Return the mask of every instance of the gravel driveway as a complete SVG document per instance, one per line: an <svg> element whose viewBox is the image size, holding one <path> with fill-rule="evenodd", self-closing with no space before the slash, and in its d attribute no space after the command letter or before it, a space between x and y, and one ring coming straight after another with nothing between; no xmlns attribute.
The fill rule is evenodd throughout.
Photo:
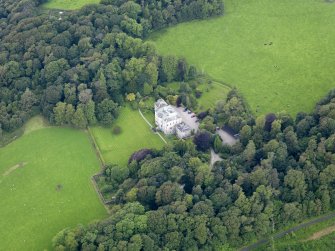
<svg viewBox="0 0 335 251"><path fill-rule="evenodd" d="M237 140L232 136L225 131L221 129L219 130L217 130L217 134L219 135L222 140L223 144L226 144L231 145L235 144Z"/></svg>
<svg viewBox="0 0 335 251"><path fill-rule="evenodd" d="M185 112L183 107L177 107L173 106L174 108L181 117L184 123L185 123L189 126L196 132L198 130L199 124L200 123L196 122L197 118L195 115L192 119L192 115L195 113L188 114L187 110L186 112Z"/></svg>

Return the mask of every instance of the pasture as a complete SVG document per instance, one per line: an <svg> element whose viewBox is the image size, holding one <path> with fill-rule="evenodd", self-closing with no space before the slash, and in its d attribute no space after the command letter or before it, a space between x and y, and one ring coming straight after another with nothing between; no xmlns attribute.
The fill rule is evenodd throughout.
<svg viewBox="0 0 335 251"><path fill-rule="evenodd" d="M163 148L164 143L158 135L154 134L150 128L142 118L137 110L132 110L128 107L123 107L119 117L116 121L114 126L121 126L121 133L117 135L113 134L112 131L113 127L109 128L98 126L91 128L91 131L96 141L105 162L122 165L126 165L131 154L134 152L143 148Z"/></svg>
<svg viewBox="0 0 335 251"><path fill-rule="evenodd" d="M69 10L74 10L79 9L85 5L90 4L99 4L100 2L100 0L49 0L45 3L41 5L43 6L41 7L50 9Z"/></svg>
<svg viewBox="0 0 335 251"><path fill-rule="evenodd" d="M335 60L335 48L334 44L335 38L335 3L323 0L298 0L294 1L286 0L279 1L273 0L225 0L225 12L224 16L206 20L184 23L155 33L148 39L155 43L159 53L165 55L172 54L186 58L190 64L196 65L199 70L207 74L215 80L220 80L239 89L256 115L272 112L286 111L293 115L300 111L311 112L316 102L335 86Z"/></svg>
<svg viewBox="0 0 335 251"><path fill-rule="evenodd" d="M73 227L79 224L86 224L96 219L104 218L107 214L94 189L90 180L91 176L99 171L99 164L87 135L85 132L67 128L59 128L53 127L43 128L42 119L38 117L27 123L25 134L5 147L0 148L0 194L1 202L0 213L1 217L0 226L0 233L1 237L0 250L51 250L51 240L62 228Z"/></svg>

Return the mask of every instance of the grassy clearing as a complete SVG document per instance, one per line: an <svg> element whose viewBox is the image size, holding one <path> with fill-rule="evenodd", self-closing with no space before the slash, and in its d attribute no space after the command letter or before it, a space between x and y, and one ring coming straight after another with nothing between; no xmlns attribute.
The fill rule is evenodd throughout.
<svg viewBox="0 0 335 251"><path fill-rule="evenodd" d="M112 128L106 128L98 126L91 128L91 130L106 163L113 163L121 165L126 165L131 154L136 151L143 148L161 148L165 143L160 139L158 135L154 134L137 111L132 110L128 107L126 107L121 109L120 115L115 124L122 128L122 132L118 135L113 135Z"/></svg>
<svg viewBox="0 0 335 251"><path fill-rule="evenodd" d="M273 250L270 248L274 247L275 250L307 250L331 250L329 248L334 246L334 242L335 232L332 232L324 236L317 240L307 240L311 237L316 233L319 233L323 230L335 225L335 217L324 222L309 226L278 239L271 243L261 246L256 250Z"/></svg>
<svg viewBox="0 0 335 251"><path fill-rule="evenodd" d="M173 54L186 57L188 61L214 78L220 80L238 88L246 98L254 112L258 114L274 111L287 111L294 115L299 111L311 111L317 101L335 86L335 71L331 70L335 67L335 48L332 44L335 40L335 30L332 26L335 22L335 4L322 0L298 0L294 1L286 0L279 1L273 0L225 0L225 16L208 20L185 23L153 34L150 39L156 43L159 53L164 54Z"/></svg>
<svg viewBox="0 0 335 251"><path fill-rule="evenodd" d="M88 4L99 4L100 2L100 0L50 0L48 1L41 6L44 8L52 9L67 10L74 10L79 9L84 6Z"/></svg>
<svg viewBox="0 0 335 251"><path fill-rule="evenodd" d="M63 228L87 223L95 219L100 219L106 216L106 212L91 184L90 177L99 170L99 163L93 151L87 136L85 132L66 128L57 128L53 127L36 130L24 135L0 150L0 194L1 202L0 213L1 217L0 226L0 236L1 234L0 250L38 250L51 249L51 238ZM25 127L30 129L44 126L39 123L40 119L36 118Z"/></svg>

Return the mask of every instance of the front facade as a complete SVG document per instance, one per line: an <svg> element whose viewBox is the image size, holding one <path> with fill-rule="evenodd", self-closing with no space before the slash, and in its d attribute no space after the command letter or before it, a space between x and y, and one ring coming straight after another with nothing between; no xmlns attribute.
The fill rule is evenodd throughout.
<svg viewBox="0 0 335 251"><path fill-rule="evenodd" d="M159 129L163 132L168 135L176 133L179 138L185 138L183 137L179 137L176 127L183 122L177 111L175 110L173 106L167 104L163 99L159 99L155 104L155 123ZM182 135L187 135L186 131L182 133L179 134ZM185 125L187 124L182 123Z"/></svg>

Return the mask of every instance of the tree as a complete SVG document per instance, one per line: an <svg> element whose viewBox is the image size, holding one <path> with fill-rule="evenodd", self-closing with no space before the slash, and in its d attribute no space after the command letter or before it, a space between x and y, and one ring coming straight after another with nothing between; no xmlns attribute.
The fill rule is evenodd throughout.
<svg viewBox="0 0 335 251"><path fill-rule="evenodd" d="M194 138L194 142L198 150L202 151L206 151L210 148L211 144L211 135L207 131L203 131L198 133L197 133Z"/></svg>
<svg viewBox="0 0 335 251"><path fill-rule="evenodd" d="M73 116L75 112L75 110L72 104L67 104L66 107L65 114L65 118L64 116L65 122L70 125L72 124L72 122Z"/></svg>
<svg viewBox="0 0 335 251"><path fill-rule="evenodd" d="M176 79L177 71L177 67L178 63L176 58L173 56L163 56L161 59L160 73L160 77L162 81L170 82L175 79Z"/></svg>
<svg viewBox="0 0 335 251"><path fill-rule="evenodd" d="M21 96L21 101L20 99L21 109L24 111L31 111L31 109L37 102L38 101L36 95L28 88L27 87L25 91Z"/></svg>
<svg viewBox="0 0 335 251"><path fill-rule="evenodd" d="M220 152L220 151L222 148L222 141L219 135L216 135L214 139L213 146L214 150L216 153Z"/></svg>
<svg viewBox="0 0 335 251"><path fill-rule="evenodd" d="M166 182L159 188L156 194L156 203L159 205L166 205L172 202L177 200L181 200L182 194L183 196L183 191L180 187L179 184L168 182Z"/></svg>
<svg viewBox="0 0 335 251"><path fill-rule="evenodd" d="M67 60L63 58L61 58L61 59L53 61L49 63L45 66L45 77L47 81L47 82L51 83L56 81L58 77L62 75L62 73L68 69L69 67Z"/></svg>
<svg viewBox="0 0 335 251"><path fill-rule="evenodd" d="M94 101L90 100L84 105L80 104L79 106L81 106L84 112L86 119L88 123L88 125L92 125L96 124L97 120L96 122L95 109L95 105Z"/></svg>
<svg viewBox="0 0 335 251"><path fill-rule="evenodd" d="M88 123L83 110L81 107L82 106L78 106L74 114L72 119L72 123L75 127L83 129L87 127Z"/></svg>
<svg viewBox="0 0 335 251"><path fill-rule="evenodd" d="M249 140L249 141L243 153L244 160L247 162L251 162L254 159L256 151L256 147L253 141L254 140Z"/></svg>
<svg viewBox="0 0 335 251"><path fill-rule="evenodd" d="M152 86L147 83L145 83L143 87L143 94L147 96L151 94L153 91L153 90Z"/></svg>
<svg viewBox="0 0 335 251"><path fill-rule="evenodd" d="M135 101L136 97L137 96L133 93L130 93L126 95L126 99L130 102Z"/></svg>
<svg viewBox="0 0 335 251"><path fill-rule="evenodd" d="M286 199L290 202L291 202L295 201L300 202L304 199L306 192L307 186L305 182L305 177L303 172L299 170L296 170L290 169L284 179L285 190L284 195Z"/></svg>
<svg viewBox="0 0 335 251"><path fill-rule="evenodd" d="M67 123L66 116L66 103L60 102L59 101L53 109L54 115L54 117L56 125L62 125Z"/></svg>
<svg viewBox="0 0 335 251"><path fill-rule="evenodd" d="M102 101L102 102L98 104L96 112L96 116L97 118L103 125L108 126L112 125L113 121L118 117L119 112L119 108L117 104L113 101L108 99L106 99Z"/></svg>

